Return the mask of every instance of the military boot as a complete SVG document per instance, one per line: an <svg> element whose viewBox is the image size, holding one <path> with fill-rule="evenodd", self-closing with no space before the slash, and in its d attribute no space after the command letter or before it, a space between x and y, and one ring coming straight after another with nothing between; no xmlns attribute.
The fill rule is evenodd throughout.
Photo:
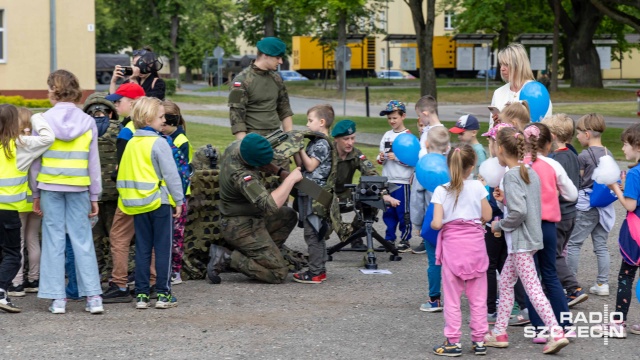
<svg viewBox="0 0 640 360"><path fill-rule="evenodd" d="M228 270L231 260L231 251L224 247L215 245L211 245L209 253L210 257L209 262L207 266L207 274L210 281L214 284L221 284L221 279L219 274Z"/></svg>

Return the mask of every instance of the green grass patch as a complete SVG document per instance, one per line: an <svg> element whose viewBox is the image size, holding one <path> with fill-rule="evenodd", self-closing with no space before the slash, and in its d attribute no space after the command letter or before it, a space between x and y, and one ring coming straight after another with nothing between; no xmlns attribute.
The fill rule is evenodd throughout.
<svg viewBox="0 0 640 360"><path fill-rule="evenodd" d="M193 104L210 105L214 105L227 104L228 100L227 97L209 96L203 96L180 94L177 94L166 97L171 101L185 103Z"/></svg>
<svg viewBox="0 0 640 360"><path fill-rule="evenodd" d="M561 113L581 115L591 113L598 113L606 117L608 116L619 117L636 118L637 116L638 107L637 102L632 102L602 103L597 103L574 105L554 105L553 108L554 113Z"/></svg>
<svg viewBox="0 0 640 360"><path fill-rule="evenodd" d="M229 118L229 111L217 110L185 110L181 112L184 115L200 116L218 118Z"/></svg>

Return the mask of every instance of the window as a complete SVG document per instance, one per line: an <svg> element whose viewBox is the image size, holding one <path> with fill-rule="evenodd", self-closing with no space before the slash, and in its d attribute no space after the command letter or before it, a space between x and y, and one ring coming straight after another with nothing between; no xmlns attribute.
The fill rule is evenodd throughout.
<svg viewBox="0 0 640 360"><path fill-rule="evenodd" d="M445 12L444 23L444 29L447 30L453 30L454 28L453 23L455 19L455 14L452 12Z"/></svg>
<svg viewBox="0 0 640 360"><path fill-rule="evenodd" d="M5 39L4 18L4 10L0 9L0 63L2 63L6 62L5 47Z"/></svg>

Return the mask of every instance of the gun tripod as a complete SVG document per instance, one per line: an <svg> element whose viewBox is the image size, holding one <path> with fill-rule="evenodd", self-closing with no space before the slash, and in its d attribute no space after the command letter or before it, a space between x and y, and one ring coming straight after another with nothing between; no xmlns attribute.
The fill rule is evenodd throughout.
<svg viewBox="0 0 640 360"><path fill-rule="evenodd" d="M335 245L327 249L328 260L332 262L332 254L338 251L365 235L367 239L367 252L364 259L365 269L375 269L379 268L377 267L375 252L373 248L373 237L384 247L386 251L392 253L389 257L389 261L400 261L402 260L395 246L388 241L385 240L373 227L374 218L364 221L364 227L361 227L354 231L346 240Z"/></svg>

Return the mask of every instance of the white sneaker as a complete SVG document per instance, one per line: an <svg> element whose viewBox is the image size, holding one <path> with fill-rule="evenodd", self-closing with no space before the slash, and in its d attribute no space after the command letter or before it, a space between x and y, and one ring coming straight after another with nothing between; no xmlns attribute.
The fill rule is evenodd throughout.
<svg viewBox="0 0 640 360"><path fill-rule="evenodd" d="M180 284L183 282L181 278L181 274L178 272L173 272L171 276L171 285L175 285Z"/></svg>
<svg viewBox="0 0 640 360"><path fill-rule="evenodd" d="M49 308L49 311L54 314L64 314L66 311L66 304L67 300L65 299L54 299L51 304Z"/></svg>
<svg viewBox="0 0 640 360"><path fill-rule="evenodd" d="M87 297L87 303L86 301L85 311L89 312L92 314L100 314L104 312L104 309L102 303L102 298L99 294L95 296L91 296Z"/></svg>
<svg viewBox="0 0 640 360"><path fill-rule="evenodd" d="M590 293L602 296L608 296L609 294L609 285L607 284L596 284L590 288Z"/></svg>

